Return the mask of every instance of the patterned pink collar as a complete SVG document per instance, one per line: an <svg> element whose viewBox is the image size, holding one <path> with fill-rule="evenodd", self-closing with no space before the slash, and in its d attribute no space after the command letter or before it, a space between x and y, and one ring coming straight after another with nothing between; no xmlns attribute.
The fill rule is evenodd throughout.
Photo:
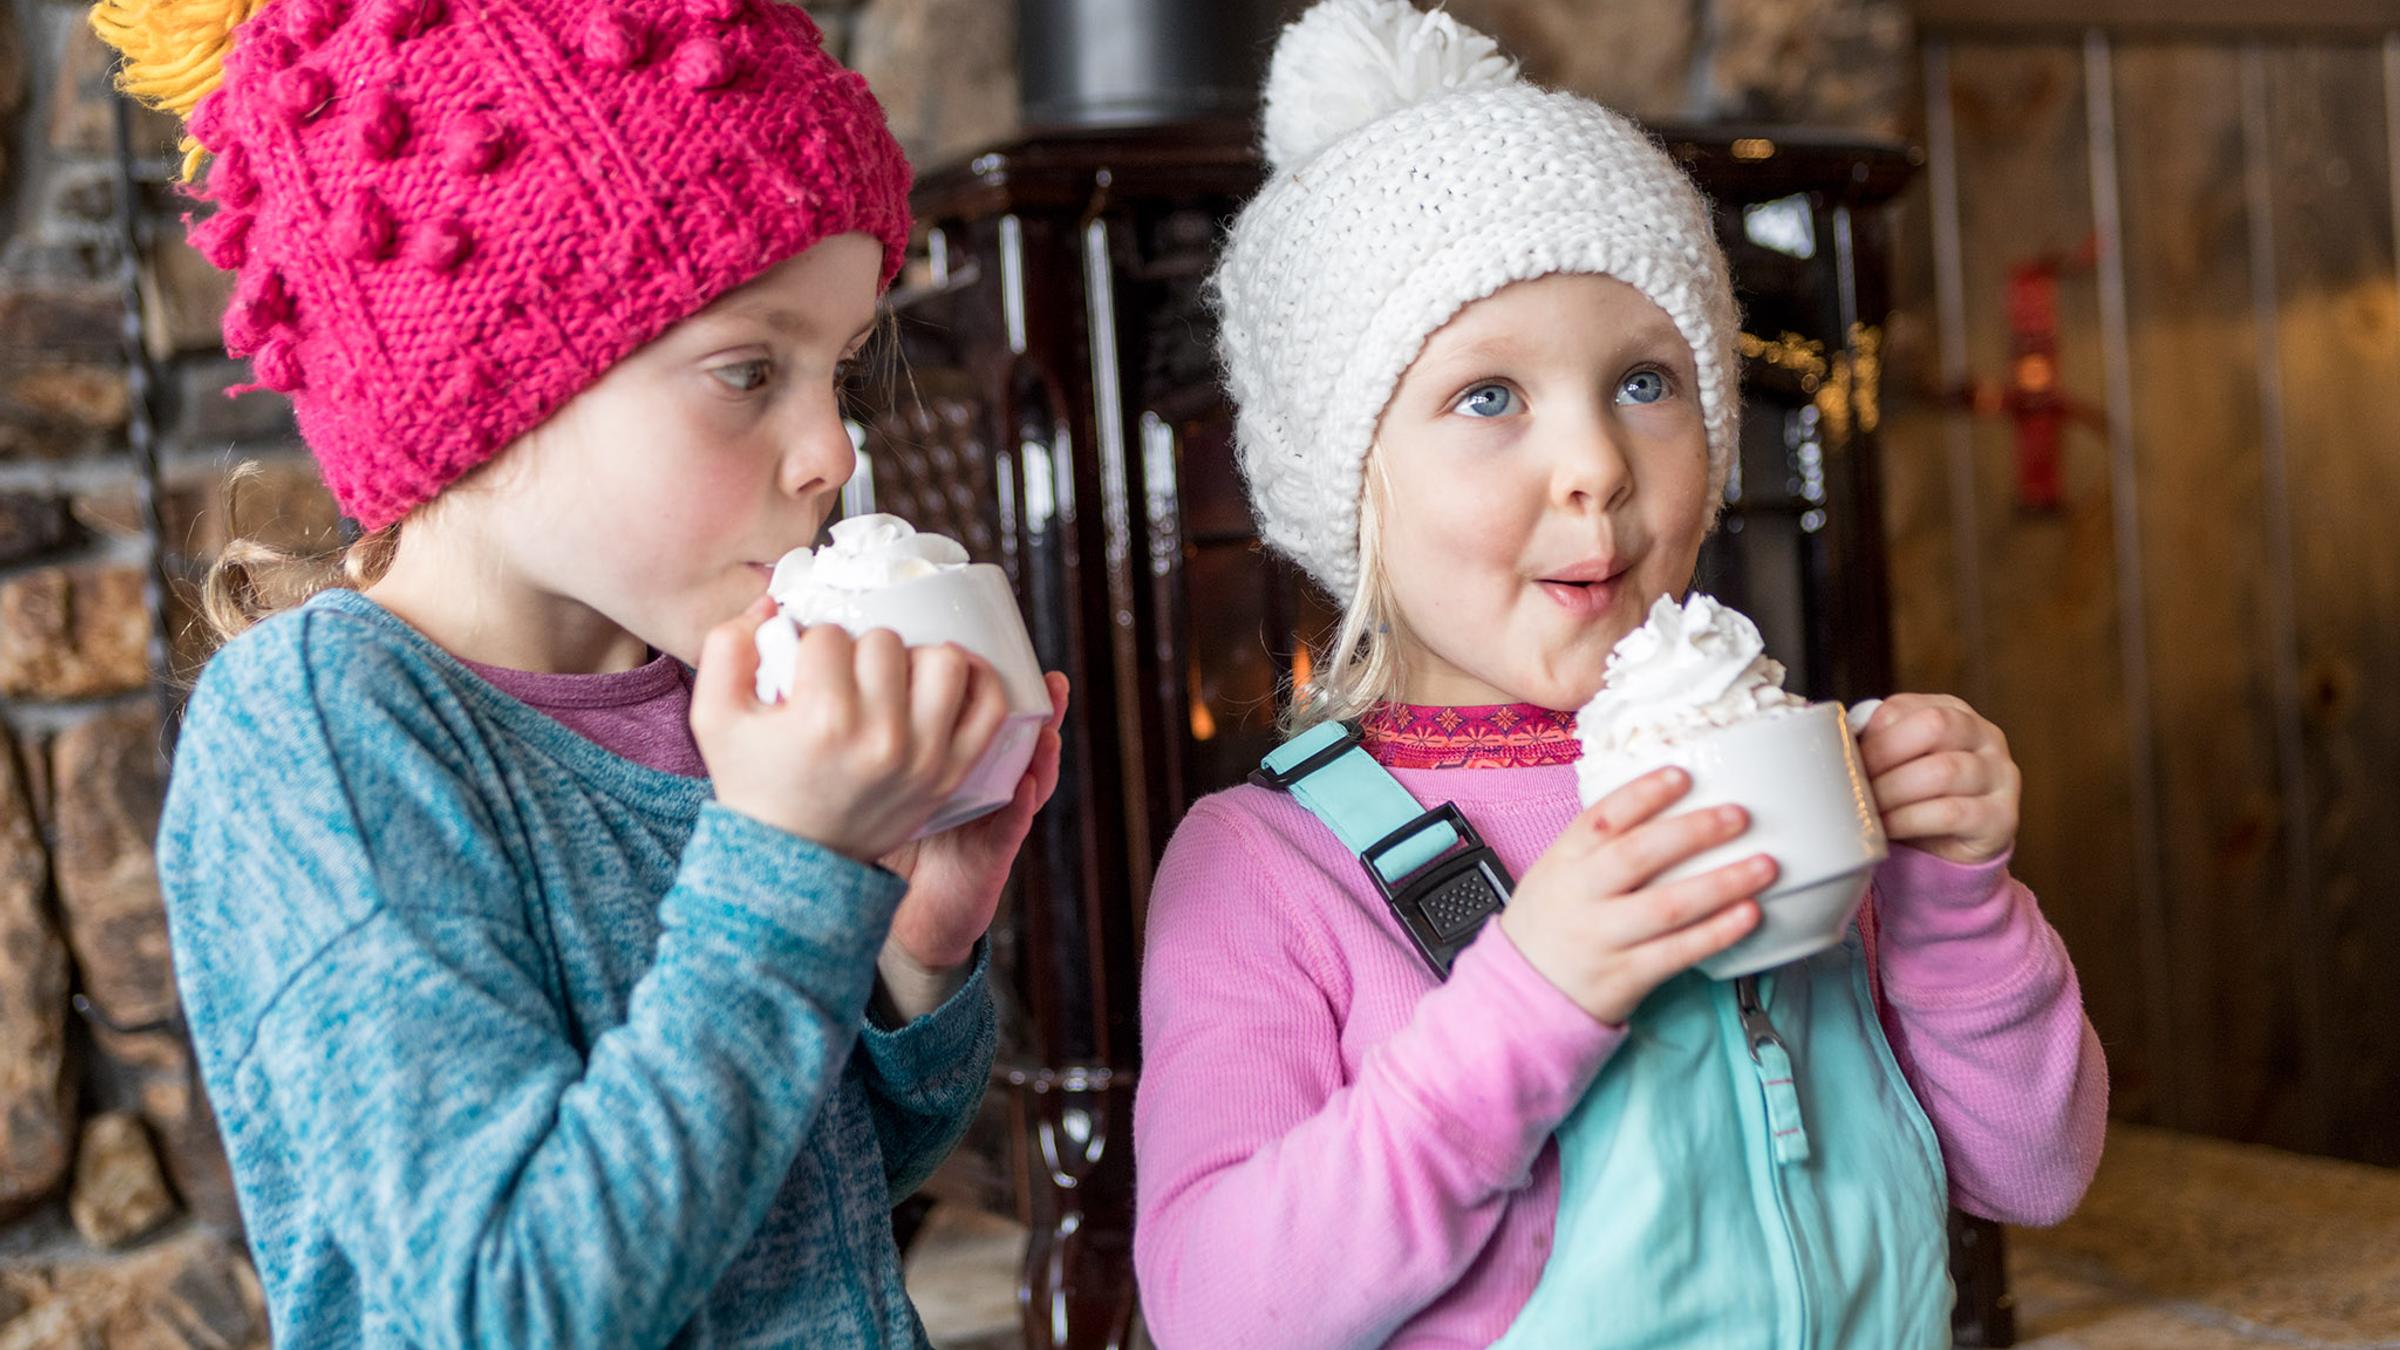
<svg viewBox="0 0 2400 1350"><path fill-rule="evenodd" d="M1580 759L1581 747L1575 736L1576 715L1524 704L1463 707L1385 704L1368 713L1360 722L1364 747L1387 767L1418 769L1445 768L1514 768L1565 765Z"/></svg>

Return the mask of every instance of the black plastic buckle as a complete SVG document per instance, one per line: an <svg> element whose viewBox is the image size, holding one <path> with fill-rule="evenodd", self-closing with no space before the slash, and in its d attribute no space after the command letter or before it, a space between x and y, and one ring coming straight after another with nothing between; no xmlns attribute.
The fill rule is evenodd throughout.
<svg viewBox="0 0 2400 1350"><path fill-rule="evenodd" d="M1452 802L1427 811L1359 854L1373 885L1389 905L1420 954L1440 978L1446 979L1456 955L1473 940L1486 920L1503 908L1513 891L1513 878ZM1380 859L1425 830L1441 823L1451 826L1461 845L1394 884L1387 882L1377 865Z"/></svg>
<svg viewBox="0 0 2400 1350"><path fill-rule="evenodd" d="M1342 722L1343 737L1286 771L1276 771L1264 763L1249 775L1249 783L1281 792L1289 792L1293 786L1364 743L1362 733L1357 722Z"/></svg>

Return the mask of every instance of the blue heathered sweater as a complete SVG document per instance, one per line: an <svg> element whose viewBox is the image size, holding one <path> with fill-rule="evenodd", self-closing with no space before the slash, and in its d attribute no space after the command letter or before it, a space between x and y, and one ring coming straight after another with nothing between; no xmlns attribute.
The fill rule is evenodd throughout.
<svg viewBox="0 0 2400 1350"><path fill-rule="evenodd" d="M504 695L368 599L335 590L236 639L208 667L188 713L158 852L184 1002L281 1345L870 1346L923 1344L904 1291L887 1213L952 1147L980 1098L994 1048L994 1015L983 963L948 1005L896 1032L866 1023L875 959L904 886L900 880L714 805L706 782L641 768Z"/></svg>

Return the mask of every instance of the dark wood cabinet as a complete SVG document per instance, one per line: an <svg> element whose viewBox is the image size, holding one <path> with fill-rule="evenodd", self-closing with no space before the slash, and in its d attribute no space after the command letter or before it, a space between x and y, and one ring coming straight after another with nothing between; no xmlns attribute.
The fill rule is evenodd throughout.
<svg viewBox="0 0 2400 1350"><path fill-rule="evenodd" d="M970 1146L995 1203L1012 1206L1034 1229L1025 1271L1030 1345L1114 1346L1128 1340L1137 1315L1130 1271L1131 1101L1140 1062L1135 982L1150 878L1173 825L1196 797L1238 781L1274 743L1275 702L1307 635L1331 621L1329 608L1257 543L1235 464L1203 287L1225 224L1261 178L1248 125L1207 123L1014 141L926 177L917 192L920 252L896 294L900 355L890 386L863 409L862 471L851 500L954 534L1013 576L1043 659L1075 681L1061 789L1030 840L995 945L1005 1038L991 1102ZM1703 554L1700 583L1756 616L1806 693L1851 699L1889 688L1891 661L1874 453L1887 231L1880 206L1915 170L1902 148L1716 132L1661 134L1714 199L1745 311L1745 441L1724 524Z"/></svg>

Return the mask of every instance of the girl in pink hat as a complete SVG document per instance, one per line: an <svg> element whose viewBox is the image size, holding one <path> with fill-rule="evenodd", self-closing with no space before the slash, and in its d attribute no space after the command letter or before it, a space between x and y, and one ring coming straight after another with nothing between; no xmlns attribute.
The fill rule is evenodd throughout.
<svg viewBox="0 0 2400 1350"><path fill-rule="evenodd" d="M363 530L330 587L265 617L234 553L210 583L211 616L238 633L211 662L193 697L158 845L181 991L279 1340L290 1345L915 1345L924 1335L904 1293L887 1213L952 1147L980 1097L995 1043L983 938L1010 862L1057 774L1055 721L1007 810L914 847L907 842L984 751L1007 708L991 669L957 651L809 629L788 701L758 702L754 640L772 562L815 538L855 461L836 395L906 247L908 168L863 80L834 63L804 11L773 0L103 0L93 22L126 56L126 88L187 117L191 168L207 165L194 246L238 278L223 332L263 385L287 395L333 494Z"/></svg>

